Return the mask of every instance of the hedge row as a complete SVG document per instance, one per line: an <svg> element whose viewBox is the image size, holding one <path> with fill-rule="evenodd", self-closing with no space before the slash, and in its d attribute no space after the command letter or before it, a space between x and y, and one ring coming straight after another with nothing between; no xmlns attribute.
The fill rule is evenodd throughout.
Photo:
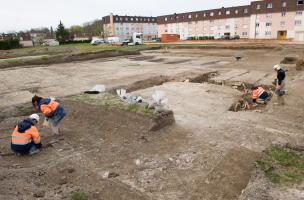
<svg viewBox="0 0 304 200"><path fill-rule="evenodd" d="M7 50L17 48L19 48L23 46L21 45L19 40L17 39L12 39L8 40L0 41L0 49L3 50Z"/></svg>
<svg viewBox="0 0 304 200"><path fill-rule="evenodd" d="M93 40L84 40L76 41L68 40L70 41L60 42L60 45L73 44L88 43L89 43Z"/></svg>
<svg viewBox="0 0 304 200"><path fill-rule="evenodd" d="M214 40L214 36L199 36L197 37L188 37L187 40Z"/></svg>

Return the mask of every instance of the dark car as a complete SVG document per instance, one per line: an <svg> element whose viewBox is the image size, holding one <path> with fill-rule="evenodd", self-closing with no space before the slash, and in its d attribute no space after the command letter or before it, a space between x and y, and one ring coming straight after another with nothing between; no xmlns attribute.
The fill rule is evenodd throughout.
<svg viewBox="0 0 304 200"><path fill-rule="evenodd" d="M230 39L232 40L236 40L240 39L240 36L238 35L233 35L235 36L231 36Z"/></svg>

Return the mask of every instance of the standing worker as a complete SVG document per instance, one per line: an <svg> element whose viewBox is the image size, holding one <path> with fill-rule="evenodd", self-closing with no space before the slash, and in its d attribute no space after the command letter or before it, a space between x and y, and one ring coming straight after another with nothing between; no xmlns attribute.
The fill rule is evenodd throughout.
<svg viewBox="0 0 304 200"><path fill-rule="evenodd" d="M32 99L32 102L33 106L37 108L44 114L45 118L45 119L50 125L53 133L57 135L60 133L59 130L59 125L60 121L64 118L66 114L62 105L60 105L57 101L53 100L50 98L43 98L35 95Z"/></svg>
<svg viewBox="0 0 304 200"><path fill-rule="evenodd" d="M15 128L12 134L11 147L12 151L16 152L15 153L23 155L28 154L32 155L38 153L40 148L42 147L40 139L40 136L37 129L35 125L39 122L39 116L36 114L32 114L30 117L19 122L17 126Z"/></svg>
<svg viewBox="0 0 304 200"><path fill-rule="evenodd" d="M257 103L266 103L270 96L268 92L264 90L261 86L253 86L252 89L253 90L252 95L253 102L256 107Z"/></svg>
<svg viewBox="0 0 304 200"><path fill-rule="evenodd" d="M280 65L276 65L272 68L276 71L277 75L276 85L276 89L275 93L279 96L283 96L285 93L285 76L286 78L285 69L284 71Z"/></svg>

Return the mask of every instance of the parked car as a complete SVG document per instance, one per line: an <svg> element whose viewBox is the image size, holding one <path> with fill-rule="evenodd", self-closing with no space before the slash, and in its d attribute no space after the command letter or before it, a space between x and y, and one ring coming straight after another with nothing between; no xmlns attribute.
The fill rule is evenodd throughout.
<svg viewBox="0 0 304 200"><path fill-rule="evenodd" d="M234 36L230 36L231 41L232 40L236 40L240 39L240 36L238 35L232 35Z"/></svg>
<svg viewBox="0 0 304 200"><path fill-rule="evenodd" d="M123 41L121 45L122 46L128 46L129 45L131 41L128 39L127 39Z"/></svg>
<svg viewBox="0 0 304 200"><path fill-rule="evenodd" d="M103 38L99 38L96 37L92 38L91 44L93 45L104 44L105 42Z"/></svg>
<svg viewBox="0 0 304 200"><path fill-rule="evenodd" d="M222 39L226 40L230 40L230 35L224 35L223 34Z"/></svg>

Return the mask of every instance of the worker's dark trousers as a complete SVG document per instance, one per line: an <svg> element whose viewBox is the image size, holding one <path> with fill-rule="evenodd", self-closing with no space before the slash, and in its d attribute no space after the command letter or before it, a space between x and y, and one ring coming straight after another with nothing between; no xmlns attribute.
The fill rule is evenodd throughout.
<svg viewBox="0 0 304 200"><path fill-rule="evenodd" d="M42 145L41 143L37 144L36 144L32 141L31 143L24 145L20 145L12 144L11 142L11 148L13 152L23 154L21 155L27 154L31 151L38 149L39 149L43 146Z"/></svg>

